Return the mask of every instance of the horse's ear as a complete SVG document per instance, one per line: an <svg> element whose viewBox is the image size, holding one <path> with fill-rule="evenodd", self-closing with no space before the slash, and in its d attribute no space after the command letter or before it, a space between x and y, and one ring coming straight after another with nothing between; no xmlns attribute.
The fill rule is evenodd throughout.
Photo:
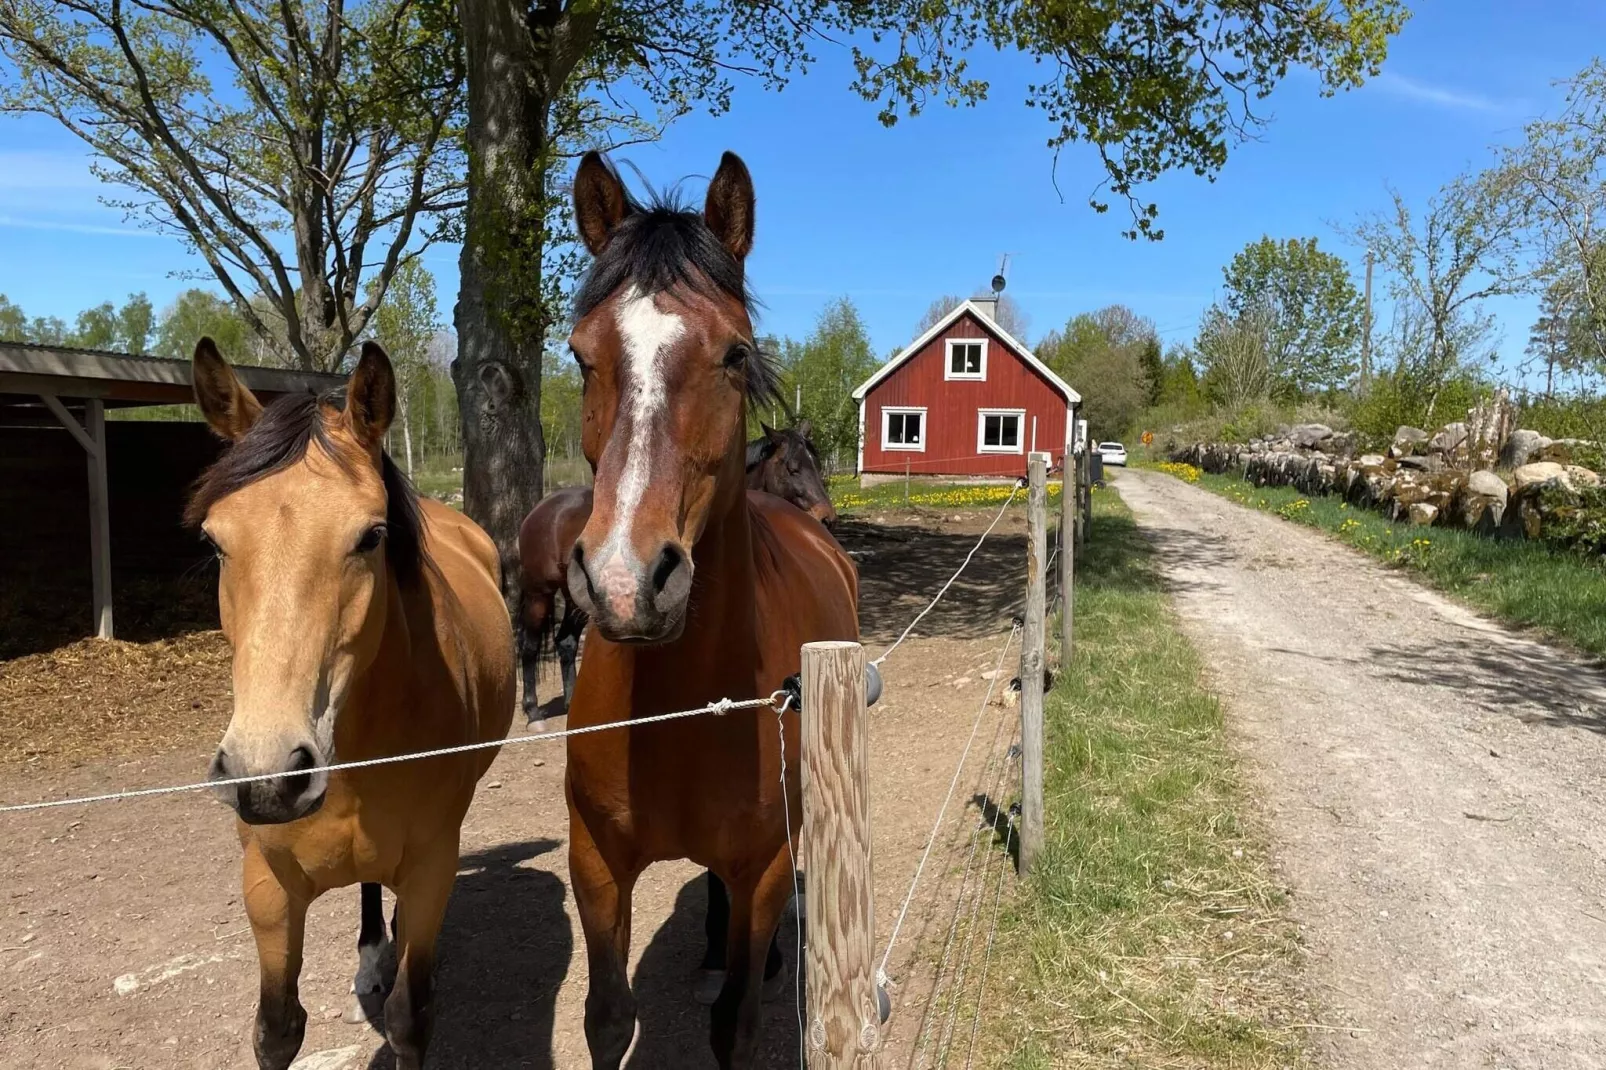
<svg viewBox="0 0 1606 1070"><path fill-rule="evenodd" d="M202 337L197 344L192 361L192 384L196 401L212 430L221 437L232 441L241 438L261 415L262 405L250 390L240 382L210 337Z"/></svg>
<svg viewBox="0 0 1606 1070"><path fill-rule="evenodd" d="M812 428L812 424L811 420L807 418L802 418L796 425L795 430L800 436L806 440L811 439Z"/></svg>
<svg viewBox="0 0 1606 1070"><path fill-rule="evenodd" d="M359 362L348 382L345 421L348 429L361 444L371 449L380 444L389 428L396 410L396 384L391 362L382 347L373 341L367 341L363 345Z"/></svg>
<svg viewBox="0 0 1606 1070"><path fill-rule="evenodd" d="M768 440L777 445L784 444L784 437L783 433L761 422L760 426L763 433Z"/></svg>
<svg viewBox="0 0 1606 1070"><path fill-rule="evenodd" d="M590 151L585 154L576 174L574 189L574 204L577 227L584 243L593 256L599 255L607 246L614 231L630 212L629 201L622 183L617 174L597 151Z"/></svg>
<svg viewBox="0 0 1606 1070"><path fill-rule="evenodd" d="M751 176L743 161L733 153L727 151L723 155L720 165L708 189L705 207L705 222L724 246L738 261L744 260L753 246L755 198Z"/></svg>

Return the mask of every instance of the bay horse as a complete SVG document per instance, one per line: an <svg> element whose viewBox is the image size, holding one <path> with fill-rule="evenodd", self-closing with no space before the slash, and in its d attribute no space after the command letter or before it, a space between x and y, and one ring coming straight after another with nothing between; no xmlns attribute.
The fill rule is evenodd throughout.
<svg viewBox="0 0 1606 1070"><path fill-rule="evenodd" d="M749 171L736 155L725 153L698 214L664 199L640 206L599 153L591 152L577 170L574 193L577 228L594 261L577 294L570 344L583 376L583 450L594 471L593 510L572 551L567 585L591 623L568 718L571 729L704 705L719 698L746 699L770 694L800 668L800 647L809 641L857 639L857 572L851 560L816 518L745 485L746 408L773 400L779 367L756 346L744 266L754 235L754 193ZM720 1068L751 1067L761 1024L761 986L766 953L794 887L790 846L802 819L798 714L761 708L569 736L565 786L570 818L570 874L590 964L584 1029L595 1069L617 1070L632 1043L638 1017L627 971L633 887L641 872L654 861L688 858L718 875L730 892L726 978L711 1011L711 1047Z"/></svg>
<svg viewBox="0 0 1606 1070"><path fill-rule="evenodd" d="M307 909L322 892L362 881L390 887L397 895L397 977L384 1009L387 1034L398 1068L416 1070L423 1064L435 1010L432 991L435 945L458 866L460 827L478 781L498 753L495 748L351 771L324 772L330 764L504 738L513 717L516 667L494 543L457 511L418 496L381 446L397 406L393 369L379 345L366 343L344 396L286 395L265 408L237 378L209 338L201 339L193 358L195 398L211 427L231 444L198 483L186 512L218 552L221 626L233 650L233 711L210 768L210 780L291 772L287 778L214 789L238 815L245 906L258 949L261 990L252 1045L261 1070L288 1068L302 1044L307 1016L297 997Z"/></svg>
<svg viewBox="0 0 1606 1070"><path fill-rule="evenodd" d="M522 521L517 541L521 563L519 645L521 651L523 708L528 723L540 730L546 714L536 697L540 665L550 650L558 659L562 689L561 700L554 703L558 715L566 711L572 696L579 642L588 621L567 588L568 565L572 548L590 515L592 504L591 487L573 487L557 490L541 500ZM761 424L762 435L746 445L746 476L749 489L763 491L793 503L832 529L838 518L818 466L818 452L811 438L812 423L805 418L792 428L777 429ZM564 605L559 613L558 597L561 593Z"/></svg>

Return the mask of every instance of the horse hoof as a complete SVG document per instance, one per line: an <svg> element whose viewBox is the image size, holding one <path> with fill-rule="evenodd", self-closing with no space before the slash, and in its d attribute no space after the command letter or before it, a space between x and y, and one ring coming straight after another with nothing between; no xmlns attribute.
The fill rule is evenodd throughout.
<svg viewBox="0 0 1606 1070"><path fill-rule="evenodd" d="M534 734L546 731L546 723L545 718L533 718L528 720L526 729L527 733Z"/></svg>
<svg viewBox="0 0 1606 1070"><path fill-rule="evenodd" d="M694 997L698 1003L704 1006L712 1006L716 1001L724 985L726 977L726 972L722 970L699 969L694 986Z"/></svg>

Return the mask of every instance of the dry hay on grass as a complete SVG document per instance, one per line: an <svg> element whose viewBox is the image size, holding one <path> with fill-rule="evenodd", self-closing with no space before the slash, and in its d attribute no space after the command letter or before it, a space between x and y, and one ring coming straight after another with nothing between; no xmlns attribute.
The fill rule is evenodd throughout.
<svg viewBox="0 0 1606 1070"><path fill-rule="evenodd" d="M0 662L0 765L36 768L100 759L151 755L214 742L221 733L228 711L230 651L220 631L205 631L147 643L86 639L49 651Z"/></svg>

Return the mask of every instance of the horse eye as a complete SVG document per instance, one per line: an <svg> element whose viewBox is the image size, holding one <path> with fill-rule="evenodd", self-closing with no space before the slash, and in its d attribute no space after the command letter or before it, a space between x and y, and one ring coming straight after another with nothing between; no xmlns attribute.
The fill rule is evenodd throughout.
<svg viewBox="0 0 1606 1070"><path fill-rule="evenodd" d="M592 370L591 365L587 363L577 350L571 344L570 349L570 354L577 365L583 376L589 375Z"/></svg>
<svg viewBox="0 0 1606 1070"><path fill-rule="evenodd" d="M355 548L354 553L359 554L365 554L371 552L377 548L383 540L386 534L386 527L382 524L376 524L365 532Z"/></svg>
<svg viewBox="0 0 1606 1070"><path fill-rule="evenodd" d="M202 538L216 557L220 561L226 558L226 554L219 544L215 541L211 535L203 531Z"/></svg>
<svg viewBox="0 0 1606 1070"><path fill-rule="evenodd" d="M735 369L742 367L746 362L750 354L750 348L744 343L735 343L727 352L723 361L724 368Z"/></svg>

